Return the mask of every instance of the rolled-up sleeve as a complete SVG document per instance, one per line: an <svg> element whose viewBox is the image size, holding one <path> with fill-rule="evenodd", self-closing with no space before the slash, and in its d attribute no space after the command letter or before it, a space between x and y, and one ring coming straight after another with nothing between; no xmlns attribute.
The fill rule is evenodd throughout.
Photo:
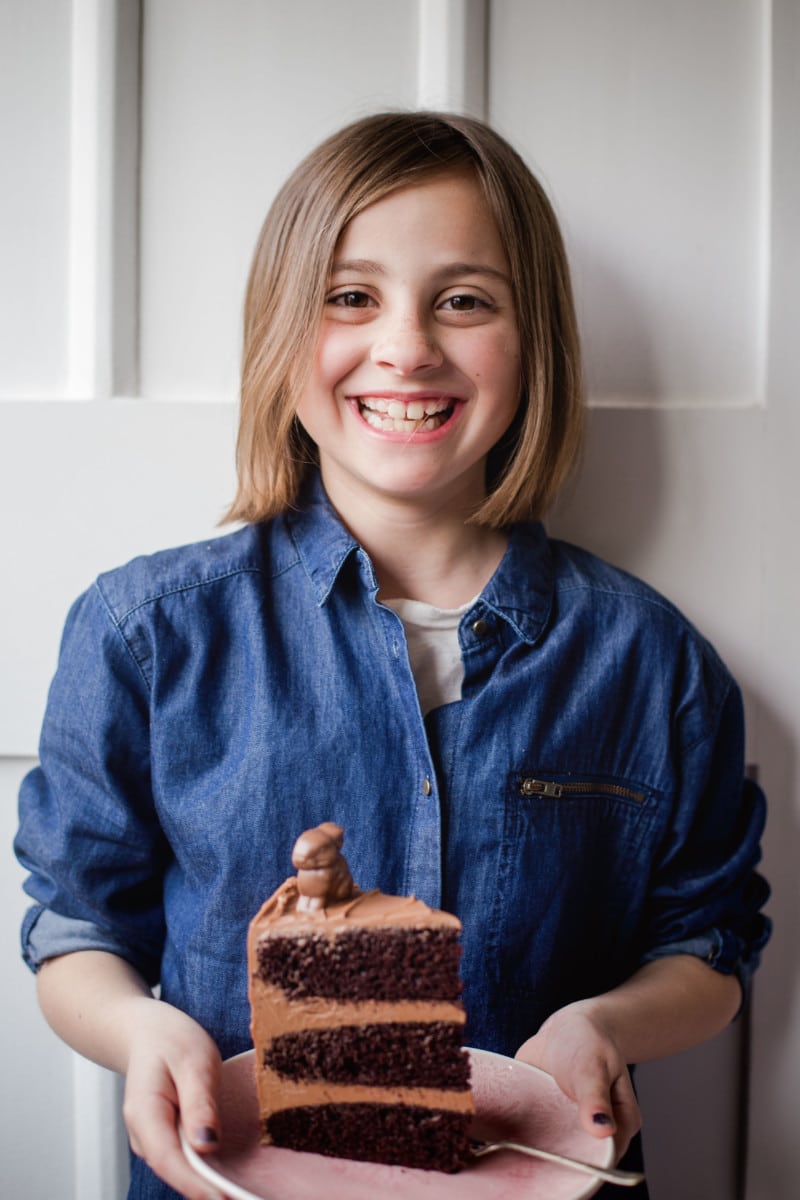
<svg viewBox="0 0 800 1200"><path fill-rule="evenodd" d="M673 954L688 953L700 957L719 972L737 975L745 992L771 931L770 919L761 911L769 896L769 887L757 870L766 812L765 797L756 782L744 776L742 703L738 687L730 682L711 728L682 748L676 774L680 780L674 820L651 885L642 962Z"/></svg>
<svg viewBox="0 0 800 1200"><path fill-rule="evenodd" d="M66 623L56 674L51 686L40 743L39 765L25 777L20 792L18 833L14 844L17 857L30 874L23 886L35 903L26 913L22 929L23 957L35 971L46 958L80 949L105 949L131 960L152 984L157 980L163 935L162 878L169 854L153 803L150 768L149 689L146 679L97 587L92 588L74 604Z"/></svg>

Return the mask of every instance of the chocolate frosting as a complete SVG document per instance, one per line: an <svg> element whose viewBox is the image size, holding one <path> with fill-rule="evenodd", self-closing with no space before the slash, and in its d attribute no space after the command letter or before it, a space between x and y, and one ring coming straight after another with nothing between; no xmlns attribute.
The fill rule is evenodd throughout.
<svg viewBox="0 0 800 1200"><path fill-rule="evenodd" d="M344 928L358 926L421 927L460 929L460 922L454 915L430 908L427 904L413 896L400 897L385 894L377 889L367 892L354 888L354 893L350 898L313 909L303 908L297 878L289 877L264 904L253 920L253 927L262 935L306 928L332 935Z"/></svg>

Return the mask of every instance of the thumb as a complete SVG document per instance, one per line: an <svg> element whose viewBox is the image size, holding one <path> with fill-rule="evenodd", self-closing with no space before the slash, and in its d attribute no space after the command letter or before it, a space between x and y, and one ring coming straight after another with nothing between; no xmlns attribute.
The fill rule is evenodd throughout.
<svg viewBox="0 0 800 1200"><path fill-rule="evenodd" d="M590 1072L578 1072L572 1079L572 1089L574 1098L578 1106L580 1122L583 1128L594 1137L602 1138L612 1136L617 1132L617 1123L612 1094L612 1085L605 1071L594 1070Z"/></svg>
<svg viewBox="0 0 800 1200"><path fill-rule="evenodd" d="M583 1092L579 1087L575 1090L582 1127L593 1136L599 1138L614 1136L618 1154L624 1154L631 1139L641 1128L641 1115L628 1071L626 1070L605 1089L595 1079L593 1087L588 1085Z"/></svg>
<svg viewBox="0 0 800 1200"><path fill-rule="evenodd" d="M579 1097L578 1104L580 1121L583 1128L594 1137L602 1138L612 1136L617 1132L617 1123L609 1096L595 1093Z"/></svg>
<svg viewBox="0 0 800 1200"><path fill-rule="evenodd" d="M190 1145L200 1154L211 1152L219 1146L221 1133L217 1096L219 1081L219 1059L212 1059L200 1065L193 1063L194 1069L182 1072L180 1077L175 1079L181 1128Z"/></svg>

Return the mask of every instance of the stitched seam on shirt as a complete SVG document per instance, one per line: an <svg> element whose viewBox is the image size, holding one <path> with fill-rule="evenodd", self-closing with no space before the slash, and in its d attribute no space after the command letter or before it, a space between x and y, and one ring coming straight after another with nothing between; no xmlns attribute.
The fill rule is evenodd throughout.
<svg viewBox="0 0 800 1200"><path fill-rule="evenodd" d="M117 618L112 614L112 618L119 626L138 610L167 597L180 594L243 575L259 575L263 573L259 567L244 567L234 569L221 574L175 586L153 594L138 602L126 610ZM269 577L276 578L297 565L295 561Z"/></svg>
<svg viewBox="0 0 800 1200"><path fill-rule="evenodd" d="M718 705L713 712L712 718L710 722L710 727L692 741L685 745L678 743L682 753L687 753L694 749L710 738L714 737L718 728L720 715L734 687L733 679L729 679L728 683L723 692Z"/></svg>
<svg viewBox="0 0 800 1200"><path fill-rule="evenodd" d="M660 609L677 620L682 625L689 626L689 623L668 600L634 589L625 589L592 583L569 583L565 581L556 585L556 593L576 591L582 591L621 598L632 599Z"/></svg>
<svg viewBox="0 0 800 1200"><path fill-rule="evenodd" d="M149 693L151 689L151 681L141 661L134 650L122 627L123 623L141 609L172 595L176 595L242 575L258 575L262 573L259 567L242 567L200 580L166 589L144 599L126 610L118 618L111 607L98 580L95 586L104 608L117 633L139 672ZM298 559L270 575L271 580L277 578L295 567Z"/></svg>
<svg viewBox="0 0 800 1200"><path fill-rule="evenodd" d="M695 639L699 647L710 645L685 615L666 599L662 599L656 594L647 594L634 589L619 589L593 584L574 584L565 583L557 585L556 592L584 591L617 598L631 599L660 610L672 618L679 627ZM723 667L722 671L715 652L711 655L703 652L702 657L719 681L725 680L727 673Z"/></svg>
<svg viewBox="0 0 800 1200"><path fill-rule="evenodd" d="M136 667L141 677L147 692L149 696L152 690L150 681L141 662L134 651L109 605L99 585L95 584L95 588L105 611L116 633Z"/></svg>
<svg viewBox="0 0 800 1200"><path fill-rule="evenodd" d="M697 639L698 643L702 645L707 640L696 629L690 620L668 600L657 595L633 589L621 589L595 584L571 584L567 582L557 585L556 593L583 591L605 596L623 599L630 599L664 612L682 629ZM724 677L713 660L704 654L704 658L708 658L709 664L718 678Z"/></svg>

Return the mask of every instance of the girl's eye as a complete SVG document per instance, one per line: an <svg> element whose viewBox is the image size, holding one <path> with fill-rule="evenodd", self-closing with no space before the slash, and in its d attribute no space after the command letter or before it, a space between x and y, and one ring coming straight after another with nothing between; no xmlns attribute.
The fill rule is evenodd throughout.
<svg viewBox="0 0 800 1200"><path fill-rule="evenodd" d="M468 313L477 311L488 307L487 302L472 294L457 294L447 298L443 303L442 307L448 308L451 311Z"/></svg>
<svg viewBox="0 0 800 1200"><path fill-rule="evenodd" d="M369 306L371 302L371 298L367 293L356 290L349 290L335 294L328 299L328 303L339 307L354 308L364 308Z"/></svg>

